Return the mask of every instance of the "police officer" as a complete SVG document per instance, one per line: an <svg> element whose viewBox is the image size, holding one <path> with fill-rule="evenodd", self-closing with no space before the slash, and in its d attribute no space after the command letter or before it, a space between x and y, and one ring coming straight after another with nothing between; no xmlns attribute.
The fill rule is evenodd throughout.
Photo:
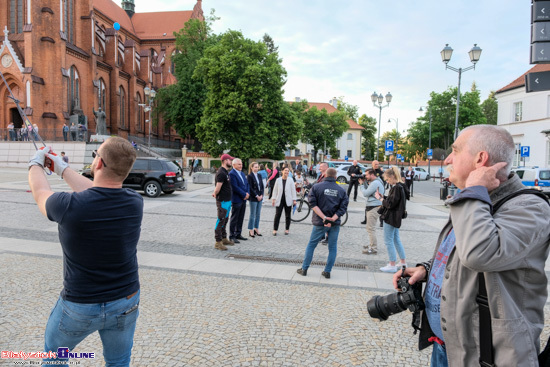
<svg viewBox="0 0 550 367"><path fill-rule="evenodd" d="M337 241L340 228L340 218L346 213L349 200L345 190L336 183L337 171L333 168L326 169L326 178L321 182L313 186L309 195L309 203L313 210L312 222L313 226L309 242L307 246L302 266L296 273L306 276L313 257L314 250L321 239L328 233L328 246L329 252L327 262L322 275L329 280L331 270L335 262L337 250Z"/></svg>

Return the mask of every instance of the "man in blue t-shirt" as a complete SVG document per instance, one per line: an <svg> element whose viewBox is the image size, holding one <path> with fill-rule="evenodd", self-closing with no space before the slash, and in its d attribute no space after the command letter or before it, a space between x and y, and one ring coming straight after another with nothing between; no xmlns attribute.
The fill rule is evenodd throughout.
<svg viewBox="0 0 550 367"><path fill-rule="evenodd" d="M106 365L129 366L140 297L139 291L140 287L136 254L143 214L143 198L134 191L122 188L122 184L135 162L136 153L130 142L122 138L112 137L105 141L92 155L94 159L91 168L93 182L70 169L60 156L54 155L49 147L37 151L29 163L29 184L40 211L49 219L58 223L59 237L63 253L63 289L47 323L45 334L45 352L59 352L58 359L66 361L66 349L72 350L87 336L98 330L102 341ZM49 168L64 179L75 192L69 193L52 191L44 173L44 167Z"/></svg>

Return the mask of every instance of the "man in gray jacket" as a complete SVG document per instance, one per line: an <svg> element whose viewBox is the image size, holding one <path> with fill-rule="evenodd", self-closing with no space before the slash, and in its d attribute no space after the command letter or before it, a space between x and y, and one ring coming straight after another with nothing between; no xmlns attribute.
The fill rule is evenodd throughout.
<svg viewBox="0 0 550 367"><path fill-rule="evenodd" d="M424 294L426 308L422 315L419 349L424 349L433 343L432 366L479 366L480 350L480 327L479 308L476 301L479 286L478 273L484 273L490 312L494 359L495 366L538 366L539 339L544 323L544 307L547 297L547 278L544 269L550 246L550 205L536 195L523 194L507 201L493 215L492 206L507 196L524 188L519 178L509 170L516 149L513 139L505 129L492 125L473 125L463 130L452 146L452 152L446 160L451 180L462 191L448 201L450 208L450 220L442 230L432 259L414 268L407 268L404 273L410 277L409 284L421 281L427 282ZM400 272L394 275L394 286L401 276Z"/></svg>
<svg viewBox="0 0 550 367"><path fill-rule="evenodd" d="M370 243L364 246L363 254L377 254L377 240L375 230L379 218L378 209L383 203L375 197L376 192L378 192L382 195L384 195L384 184L380 178L376 175L376 171L372 168L365 171L365 178L368 184L367 188L363 185L364 181L362 178L359 178L359 182L363 196L365 197L366 203L366 227Z"/></svg>

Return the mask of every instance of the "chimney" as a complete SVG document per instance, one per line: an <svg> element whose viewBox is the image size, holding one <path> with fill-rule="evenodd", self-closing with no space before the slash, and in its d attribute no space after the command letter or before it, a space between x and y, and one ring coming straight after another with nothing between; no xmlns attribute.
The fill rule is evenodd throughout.
<svg viewBox="0 0 550 367"><path fill-rule="evenodd" d="M334 106L332 107L337 108L338 106L338 99L337 101L336 97L332 97L334 98L329 102Z"/></svg>
<svg viewBox="0 0 550 367"><path fill-rule="evenodd" d="M295 97L295 102L301 102L301 98L299 97Z"/></svg>

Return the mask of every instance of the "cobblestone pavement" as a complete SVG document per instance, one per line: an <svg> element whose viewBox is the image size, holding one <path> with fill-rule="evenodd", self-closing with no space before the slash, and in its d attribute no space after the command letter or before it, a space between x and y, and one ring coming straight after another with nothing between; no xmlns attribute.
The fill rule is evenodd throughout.
<svg viewBox="0 0 550 367"><path fill-rule="evenodd" d="M380 322L369 318L365 303L374 295L389 293L384 289L364 289L326 284L298 284L287 281L189 272L158 268L140 267L142 296L131 365L143 366L428 366L430 351L417 352L417 339L410 326L411 316L408 311L392 316L388 321ZM212 186L189 185L189 190L153 199L145 198L145 212L139 249L143 251L223 259L229 256L268 257L274 262L301 262L311 229L310 221L291 225L291 236L270 236L274 209L267 205L263 207L260 229L265 236L244 241L224 252L214 250L213 232L215 208L211 194ZM45 324L62 286L62 262L60 257L0 251L0 351L37 351L42 349ZM57 242L57 226L40 214L28 190L25 170L0 168L0 238ZM408 205L409 216L400 231L407 254L407 262L411 265L430 258L439 230L449 214L438 198L417 194ZM350 218L340 234L337 262L372 272L388 261L381 229L377 231L379 242L379 254L371 257L361 254L367 231L359 223L363 218L363 201L350 203ZM81 361L82 366L99 366L103 364L102 348L96 333L78 345L76 352L95 352L99 357L93 361ZM54 190L59 191L69 189L63 181L53 175L49 179ZM319 245L314 260L326 261L327 248ZM545 316L550 316L550 309L545 309ZM0 365L11 365L1 359Z"/></svg>

